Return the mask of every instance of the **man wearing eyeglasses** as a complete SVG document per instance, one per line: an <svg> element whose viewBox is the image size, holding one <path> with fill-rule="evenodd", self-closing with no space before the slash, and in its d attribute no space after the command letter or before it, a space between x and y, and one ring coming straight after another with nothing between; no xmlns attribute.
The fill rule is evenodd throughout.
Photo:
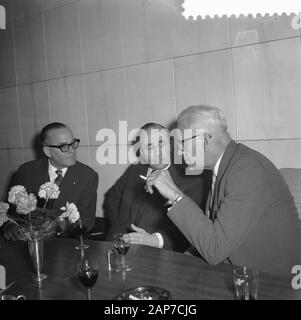
<svg viewBox="0 0 301 320"><path fill-rule="evenodd" d="M202 210L186 195L180 190L167 171L152 173L147 180L147 189L151 194L156 189L173 204L167 215L183 233L198 253L202 257L210 264L227 263L244 266L270 273L290 275L293 266L301 263L298 257L297 222L298 217L296 208L288 187L277 169L270 160L258 152L240 143L234 142L229 134L225 117L220 109L208 106L192 106L183 111L178 117L178 127L182 135L179 145L189 171L200 172L205 168L212 171L212 187L207 201L206 210ZM201 157L195 158L196 150L201 149Z"/></svg>
<svg viewBox="0 0 301 320"><path fill-rule="evenodd" d="M57 210L66 205L66 202L73 203L77 206L83 222L87 227L87 232L93 227L95 220L98 180L98 174L91 168L77 160L77 149L81 140L75 138L70 128L64 124L55 122L49 124L43 128L40 135L43 151L46 157L41 159L31 161L20 166L12 182L12 185L24 185L28 193L38 194L39 189L41 185L48 181L55 183L60 187L60 193L58 199L49 200L47 204L47 209ZM15 224L9 224L4 227L4 237L10 240L20 240L25 238L19 229ZM67 223L64 226L64 232L60 235L63 237L70 237L74 236L74 231L72 226ZM38 199L38 206L43 207L43 199Z"/></svg>
<svg viewBox="0 0 301 320"><path fill-rule="evenodd" d="M105 213L110 220L111 226L107 236L107 240L111 241L116 233L125 233L124 240L133 244L145 245L160 248L183 252L189 247L189 244L184 236L166 216L168 205L167 201L157 192L150 194L145 191L145 179L153 172L161 172L165 171L169 172L178 185L182 192L188 195L197 203L202 206L206 196L207 185L205 177L201 176L190 177L185 175L185 171L182 165L173 163L171 155L170 136L168 130L158 123L147 123L142 127L138 136L139 139L137 143L140 163L131 165L126 171L110 189L107 193L105 199Z"/></svg>

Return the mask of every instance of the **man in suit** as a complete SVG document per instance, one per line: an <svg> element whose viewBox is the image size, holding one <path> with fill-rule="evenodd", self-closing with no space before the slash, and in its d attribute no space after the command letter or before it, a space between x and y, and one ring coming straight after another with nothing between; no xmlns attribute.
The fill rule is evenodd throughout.
<svg viewBox="0 0 301 320"><path fill-rule="evenodd" d="M82 163L76 160L77 152L80 140L74 138L73 134L70 128L62 123L51 123L43 128L40 135L44 153L46 157L26 163L20 166L13 180L12 185L23 185L26 189L28 193L32 193L37 196L41 185L48 181L58 184L60 191L58 199L50 200L47 205L47 209L58 210L67 204L65 202L74 203L77 207L83 222L87 227L88 232L93 227L95 220L98 180L98 175L94 170ZM4 226L4 237L11 240L16 240L25 239L20 229L17 225L11 223ZM74 236L74 231L71 225L67 223L64 226L64 232L60 235L64 237ZM44 199L38 199L38 206L43 206Z"/></svg>
<svg viewBox="0 0 301 320"><path fill-rule="evenodd" d="M145 189L145 180L142 178L148 176L154 171L168 171L184 193L191 197L198 205L202 205L202 199L206 200L205 189L205 182L202 176L185 176L184 167L180 165L171 164L171 160L170 139L168 130L159 124L153 123L148 123L141 128L139 136L139 150L141 163L131 165L107 193L105 203L105 213L110 220L111 226L107 236L107 240L112 240L114 234L121 232L127 234L123 237L132 243L146 245L160 248L171 249L177 251L183 251L190 245L183 235L171 221L166 216L167 207L166 199L156 192L152 195L148 194Z"/></svg>
<svg viewBox="0 0 301 320"><path fill-rule="evenodd" d="M155 172L150 175L147 181L147 187L150 193L156 189L173 204L167 216L175 223L202 257L210 264L225 262L237 265L241 265L271 273L290 275L292 266L300 263L298 256L296 223L297 219L297 211L288 188L276 167L266 157L242 144L235 143L228 132L225 117L220 109L207 106L194 106L186 109L178 117L178 127L182 135L182 152L189 169L193 171L205 168L212 170L212 187L207 203L208 211L204 211L198 206L186 195L177 186L168 172ZM197 148L203 148L204 161L196 161L191 151Z"/></svg>

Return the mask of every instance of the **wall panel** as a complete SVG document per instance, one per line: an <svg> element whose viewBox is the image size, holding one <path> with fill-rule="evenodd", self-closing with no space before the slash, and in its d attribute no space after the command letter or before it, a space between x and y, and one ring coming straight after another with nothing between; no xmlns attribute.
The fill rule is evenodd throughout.
<svg viewBox="0 0 301 320"><path fill-rule="evenodd" d="M268 156L279 167L301 167L301 107L301 30L294 30L291 25L293 16L251 17L185 20L181 13L183 0L0 0L7 10L7 30L0 30L0 189L2 193L11 173L21 162L33 160L37 156L32 147L33 139L44 125L51 121L66 122L81 140L81 146L78 150L78 159L92 166L100 175L100 181L97 214L101 216L104 193L124 171L128 164L113 164L101 165L96 158L96 153L102 142L95 139L99 129L112 128L118 136L118 121L128 120L128 132L122 134L122 148L127 149L127 135L131 129L140 127L147 122L159 122L167 126L173 123L179 112L189 105L209 104L221 107L225 113L231 135Z"/></svg>

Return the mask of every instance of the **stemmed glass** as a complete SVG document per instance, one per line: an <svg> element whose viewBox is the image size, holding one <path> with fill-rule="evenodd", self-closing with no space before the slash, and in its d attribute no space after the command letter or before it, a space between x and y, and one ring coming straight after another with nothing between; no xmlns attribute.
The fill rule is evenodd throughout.
<svg viewBox="0 0 301 320"><path fill-rule="evenodd" d="M74 228L76 234L79 238L79 242L81 243L74 248L82 250L89 248L89 246L86 242L85 244L86 236L87 227L85 223L81 218L77 224L76 223L75 230Z"/></svg>
<svg viewBox="0 0 301 320"><path fill-rule="evenodd" d="M98 276L98 263L92 260L87 259L83 259L79 264L78 262L78 276L82 284L87 288L88 300L92 300L92 288L95 284L97 280Z"/></svg>
<svg viewBox="0 0 301 320"><path fill-rule="evenodd" d="M121 257L121 263L120 265L116 267L116 271L128 271L132 270L132 267L125 262L125 256L127 253L130 247L130 243L125 242L123 236L125 235L122 233L118 233L113 236L113 245L116 251Z"/></svg>

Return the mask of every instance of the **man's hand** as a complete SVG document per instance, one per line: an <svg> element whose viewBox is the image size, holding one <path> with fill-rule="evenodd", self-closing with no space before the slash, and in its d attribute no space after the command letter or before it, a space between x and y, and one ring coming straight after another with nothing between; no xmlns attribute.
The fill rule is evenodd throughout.
<svg viewBox="0 0 301 320"><path fill-rule="evenodd" d="M178 196L183 196L183 194L181 190L176 186L172 179L168 170L165 170L161 171L154 171L148 178L146 182L146 189L149 193L153 194L153 186L155 186L162 196L171 201L172 202L174 202Z"/></svg>
<svg viewBox="0 0 301 320"><path fill-rule="evenodd" d="M24 233L21 228L17 225L13 223L11 223L5 226L4 237L8 240L16 241L19 240L25 240L27 239Z"/></svg>
<svg viewBox="0 0 301 320"><path fill-rule="evenodd" d="M153 247L158 247L159 243L159 241L156 235L155 234L151 234L145 231L144 229L137 227L133 224L131 224L131 227L135 232L125 234L123 237L124 241L128 243L135 244L145 245Z"/></svg>

